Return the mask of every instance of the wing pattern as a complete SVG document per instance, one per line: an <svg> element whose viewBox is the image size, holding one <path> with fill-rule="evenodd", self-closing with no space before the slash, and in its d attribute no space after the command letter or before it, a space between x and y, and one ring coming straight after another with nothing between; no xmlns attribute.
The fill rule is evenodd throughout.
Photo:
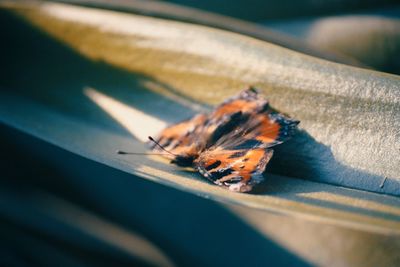
<svg viewBox="0 0 400 267"><path fill-rule="evenodd" d="M229 99L218 106L209 114L199 114L190 119L171 126L162 131L157 139L160 145L174 154L171 162L181 166L191 166L195 168L209 181L237 192L247 192L252 190L254 186L264 180L263 175L266 166L273 154L272 147L286 141L294 134L299 122L273 110L266 99L259 95L257 89L250 88ZM152 150L160 150L153 143Z"/></svg>

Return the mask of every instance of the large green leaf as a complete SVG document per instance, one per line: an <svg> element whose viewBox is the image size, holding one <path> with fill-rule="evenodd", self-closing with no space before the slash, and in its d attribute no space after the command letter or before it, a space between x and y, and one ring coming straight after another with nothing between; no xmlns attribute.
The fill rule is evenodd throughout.
<svg viewBox="0 0 400 267"><path fill-rule="evenodd" d="M145 178L223 202L286 213L380 232L399 232L400 201L397 197L338 187L332 184L395 195L399 194L399 88L400 78L396 76L335 64L307 56L244 36L204 27L114 12L56 4L10 7L3 17L7 37L1 49L8 52L3 61L0 119L5 123L70 151L105 164ZM236 194L207 183L197 174L176 167L157 157L128 157L115 154L117 149L145 152L144 137L155 134L168 123L177 121L220 101L250 84L255 85L263 91L274 107L301 120L301 132L291 141L277 149L274 159L267 173L268 180L265 190L258 194Z"/></svg>

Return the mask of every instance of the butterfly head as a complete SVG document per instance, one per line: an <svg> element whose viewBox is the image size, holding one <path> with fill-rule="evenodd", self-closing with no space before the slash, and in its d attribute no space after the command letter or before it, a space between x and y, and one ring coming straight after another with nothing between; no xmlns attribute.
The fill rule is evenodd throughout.
<svg viewBox="0 0 400 267"><path fill-rule="evenodd" d="M182 167L191 167L193 164L194 159L195 161L196 156L194 155L176 155L171 161L171 163L175 164Z"/></svg>

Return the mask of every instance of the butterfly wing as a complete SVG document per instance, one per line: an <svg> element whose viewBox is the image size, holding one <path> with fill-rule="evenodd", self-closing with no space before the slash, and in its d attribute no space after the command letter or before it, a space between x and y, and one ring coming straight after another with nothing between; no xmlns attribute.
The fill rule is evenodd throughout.
<svg viewBox="0 0 400 267"><path fill-rule="evenodd" d="M237 126L234 130L224 135L215 143L214 147L221 147L227 150L233 150L247 148L269 148L282 143L292 137L296 130L299 123L298 121L291 119L280 113L273 112L269 110L259 113L251 114L247 117L246 121Z"/></svg>
<svg viewBox="0 0 400 267"><path fill-rule="evenodd" d="M209 115L201 114L197 115L190 119L170 126L163 130L156 139L158 143L173 154L165 154L166 157L172 158L172 162L182 166L190 166L194 158L206 148L215 143L220 137L229 132L235 127L242 123L243 113L252 110L257 109L260 104L265 104L265 101L258 101L258 93L255 89L250 88L227 100L215 108L213 112ZM149 143L153 151L162 152L162 150L154 143Z"/></svg>
<svg viewBox="0 0 400 267"><path fill-rule="evenodd" d="M269 149L257 148L230 150L226 150L221 148L217 148L212 150L208 150L201 154L199 158L195 162L196 167L201 174L207 179L230 190L238 192L247 192L252 190L254 186L258 184L264 180L263 173L267 164L272 157L273 151Z"/></svg>
<svg viewBox="0 0 400 267"><path fill-rule="evenodd" d="M232 191L245 192L251 191L255 185L264 180L263 173L267 164L271 158L273 153L272 147L283 142L292 136L299 122L289 118L268 108L262 108L258 112L243 114L243 122L238 125L231 131L221 137L216 143L205 150L195 162L195 166L204 177L217 184L226 187Z"/></svg>
<svg viewBox="0 0 400 267"><path fill-rule="evenodd" d="M221 104L217 106L209 116L207 126L204 135L207 136L207 143L206 147L209 147L213 145L222 137L228 134L246 122L251 114L255 114L269 110L269 105L267 100L258 94L258 91L254 88L251 87L242 91L234 97L229 98Z"/></svg>
<svg viewBox="0 0 400 267"><path fill-rule="evenodd" d="M222 117L228 114L236 113L240 111L244 114L249 113L259 112L269 108L268 101L264 97L260 96L258 90L250 86L248 89L242 91L238 94L228 99L216 107L215 110L211 113L210 117L217 119Z"/></svg>
<svg viewBox="0 0 400 267"><path fill-rule="evenodd" d="M290 119L279 113L274 112L269 106L267 100L258 95L258 91L253 88L245 90L216 107L210 115L200 114L188 120L171 126L162 131L157 140L164 148L174 154L172 162L182 166L193 166L206 178L233 191L246 192L250 190L264 179L262 174L273 153L271 147L283 142L293 134L298 122ZM160 151L158 147L153 145L153 150Z"/></svg>
<svg viewBox="0 0 400 267"><path fill-rule="evenodd" d="M172 158L172 162L182 166L191 166L194 158L196 158L199 151L204 150L205 140L200 133L202 133L207 121L207 115L203 114L198 114L188 120L169 126L161 132L155 140L167 151L171 152L171 154L165 154L166 157ZM149 143L149 144L153 151L160 152L165 152L153 142Z"/></svg>

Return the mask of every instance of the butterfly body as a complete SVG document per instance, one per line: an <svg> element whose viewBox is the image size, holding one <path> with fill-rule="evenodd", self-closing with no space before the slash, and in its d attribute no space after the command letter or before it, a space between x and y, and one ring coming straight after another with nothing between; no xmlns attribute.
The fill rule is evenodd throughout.
<svg viewBox="0 0 400 267"><path fill-rule="evenodd" d="M246 192L251 191L253 187L264 180L263 173L267 164L271 158L273 153L272 147L283 142L292 136L299 122L271 109L267 100L258 94L257 89L249 88L219 105L209 114L199 114L190 119L166 128L156 139L158 144L164 149L171 153L165 155L171 158L171 162L179 166L194 168L209 181L237 192ZM152 149L160 152L160 147L152 143Z"/></svg>

